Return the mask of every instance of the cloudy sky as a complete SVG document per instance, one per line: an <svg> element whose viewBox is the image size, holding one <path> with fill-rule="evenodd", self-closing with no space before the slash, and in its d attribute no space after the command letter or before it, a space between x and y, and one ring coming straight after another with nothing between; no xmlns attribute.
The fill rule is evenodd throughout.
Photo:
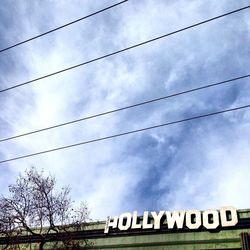
<svg viewBox="0 0 250 250"><path fill-rule="evenodd" d="M137 210L141 213L145 210L199 209L218 208L225 205L232 205L238 208L250 208L250 109L229 113L161 128L19 160L0 164L0 190L5 194L9 183L13 183L19 173L32 166L56 176L59 185L70 185L74 201L86 200L90 206L92 219L100 219L123 212ZM249 74L250 11L248 9L226 17L88 65L8 91L0 93L0 139L46 127L185 90L244 75ZM144 41L204 20L248 5L248 0L210 0L206 1L198 0L130 0L123 4L53 33L7 51L0 53L0 89L6 88ZM77 123L67 126L7 141L0 143L0 161L7 159L80 142L216 111L250 104L249 78L228 84L192 93ZM0 10L0 45L1 49L81 17L118 2L113 0L96 0L24 1L2 0Z"/></svg>

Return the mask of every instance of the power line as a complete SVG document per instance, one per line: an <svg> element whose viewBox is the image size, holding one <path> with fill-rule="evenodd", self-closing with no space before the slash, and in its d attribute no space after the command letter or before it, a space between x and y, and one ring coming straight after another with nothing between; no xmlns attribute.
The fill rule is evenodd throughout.
<svg viewBox="0 0 250 250"><path fill-rule="evenodd" d="M128 1L129 0L126 0L119 2L113 5L107 7L95 12L88 15L75 20L58 27L50 30L46 32L40 34L36 36L30 38L21 42L15 44L0 50L0 53L8 50L18 46L36 39L51 33L76 23L93 16L110 9Z"/></svg>
<svg viewBox="0 0 250 250"><path fill-rule="evenodd" d="M241 106L233 108L205 114L197 116L187 118L170 122L165 123L158 125L148 127L130 131L125 132L108 136L95 139L81 142L73 144L55 148L30 154L25 155L0 161L0 164L8 162L17 160L31 157L52 152L62 150L69 148L78 146L92 143L106 140L131 134L132 134L149 130L162 127L194 120L203 118L220 114L225 113L231 112L243 109L250 108L250 104L243 106Z"/></svg>
<svg viewBox="0 0 250 250"><path fill-rule="evenodd" d="M84 62L55 72L36 78L33 79L7 88L0 90L0 93L8 91L25 85L29 84L33 82L47 78L73 69L101 60L126 51L152 42L161 39L175 34L195 27L209 22L229 15L246 9L250 7L250 5L247 6L230 12L228 12L223 14L203 21L197 23L180 29L160 36L154 38L125 48L105 55Z"/></svg>
<svg viewBox="0 0 250 250"><path fill-rule="evenodd" d="M0 139L0 142L2 142L14 139L33 134L48 130L57 128L75 123L81 122L82 121L91 119L102 116L121 111L128 109L133 108L144 105L159 101L173 97L174 97L185 94L205 89L228 83L232 83L238 80L250 77L250 74L246 75L222 81L199 87L175 93L170 95L164 96L158 98L152 99L142 102L119 108L112 110L107 111L89 116L73 120L67 122L44 128L36 130L21 134L2 139Z"/></svg>

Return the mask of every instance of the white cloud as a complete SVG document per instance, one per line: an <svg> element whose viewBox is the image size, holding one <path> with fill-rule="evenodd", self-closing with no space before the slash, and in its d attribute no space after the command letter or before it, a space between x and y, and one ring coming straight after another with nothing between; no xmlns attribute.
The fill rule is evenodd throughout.
<svg viewBox="0 0 250 250"><path fill-rule="evenodd" d="M9 163L8 182L12 181L19 172L32 165L56 175L60 185L71 185L73 198L77 201L85 199L90 203L93 218L103 219L106 215L118 213L125 209L140 209L148 204L146 191L136 193L145 180L153 181L145 186L160 194L153 205L160 209L171 207L185 208L192 207L198 208L219 207L223 202L242 207L247 206L245 195L249 186L246 181L248 176L248 153L249 144L246 139L249 135L247 113L244 120L241 115L225 116L221 123L212 122L188 123L150 131L137 135L77 147ZM34 130L161 96L204 84L225 79L244 73L247 57L242 51L245 45L244 33L249 27L246 16L239 14L162 40L37 82L17 89L2 97L0 118L9 124L8 130L0 131L2 137ZM193 23L222 13L244 5L245 0L237 4L233 1L212 1L208 4L201 1L160 1L129 1L124 5L45 37L16 48L12 52L16 59L17 68L11 68L3 78L5 84L22 82L96 57ZM248 102L248 89L243 82L242 87L222 87L163 101L143 107L93 119L69 126L21 138L0 144L3 159L88 140L121 132L157 124L208 111ZM67 1L46 1L38 9L36 3L28 3L16 6L16 19L23 21L8 20L12 28L4 32L10 32L11 39L28 37L84 15L114 2L108 1L103 2L97 1L80 1L73 5ZM162 168L156 179L150 180L150 170ZM11 9L10 4L2 18L7 18ZM242 122L240 128L234 138L238 122ZM6 52L0 60L9 59ZM238 22L243 25L238 29ZM7 186L1 182L1 187Z"/></svg>

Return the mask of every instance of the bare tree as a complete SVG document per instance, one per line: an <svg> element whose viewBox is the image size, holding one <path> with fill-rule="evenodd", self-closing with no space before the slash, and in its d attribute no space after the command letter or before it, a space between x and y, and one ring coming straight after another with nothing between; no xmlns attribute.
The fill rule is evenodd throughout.
<svg viewBox="0 0 250 250"><path fill-rule="evenodd" d="M8 210L5 204L2 203L2 199L0 205L0 232L1 236L7 239L2 247L3 249L7 249L11 247L9 246L16 246L12 248L14 249L19 249L19 245L17 239L18 237L21 233L21 231L16 228L15 227L15 223L13 223L13 218L8 212Z"/></svg>
<svg viewBox="0 0 250 250"><path fill-rule="evenodd" d="M89 212L86 203L82 203L78 208L73 208L73 203L70 197L70 187L64 187L58 190L55 187L56 182L55 178L50 175L48 176L44 176L43 172L39 172L34 168L26 171L24 175L19 175L15 184L9 186L10 193L9 197L1 197L0 202L0 230L9 239L6 248L16 243L18 236L24 232L38 239L39 241L39 249L44 249L44 245L48 242L54 242L54 250L58 245L58 248L62 248L62 243L64 249L75 249L79 248L79 243L72 238L72 231L74 231L82 229L88 218Z"/></svg>

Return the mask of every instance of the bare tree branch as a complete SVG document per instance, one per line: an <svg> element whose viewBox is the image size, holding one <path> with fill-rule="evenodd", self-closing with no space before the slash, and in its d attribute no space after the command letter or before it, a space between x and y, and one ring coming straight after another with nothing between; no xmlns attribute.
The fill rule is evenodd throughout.
<svg viewBox="0 0 250 250"><path fill-rule="evenodd" d="M15 184L9 186L10 197L0 197L0 233L4 234L9 239L6 245L6 249L18 243L18 237L24 232L28 233L39 238L39 249L43 249L46 242L53 240L56 247L59 241L67 249L76 249L80 247L78 242L73 240L72 235L72 230L80 230L88 218L89 212L86 203L82 203L78 208L73 208L73 203L70 198L70 187L64 187L59 190L56 189L56 179L52 176L44 176L43 172L39 172L34 168L26 171L24 175L19 175ZM63 233L64 237L60 237Z"/></svg>

